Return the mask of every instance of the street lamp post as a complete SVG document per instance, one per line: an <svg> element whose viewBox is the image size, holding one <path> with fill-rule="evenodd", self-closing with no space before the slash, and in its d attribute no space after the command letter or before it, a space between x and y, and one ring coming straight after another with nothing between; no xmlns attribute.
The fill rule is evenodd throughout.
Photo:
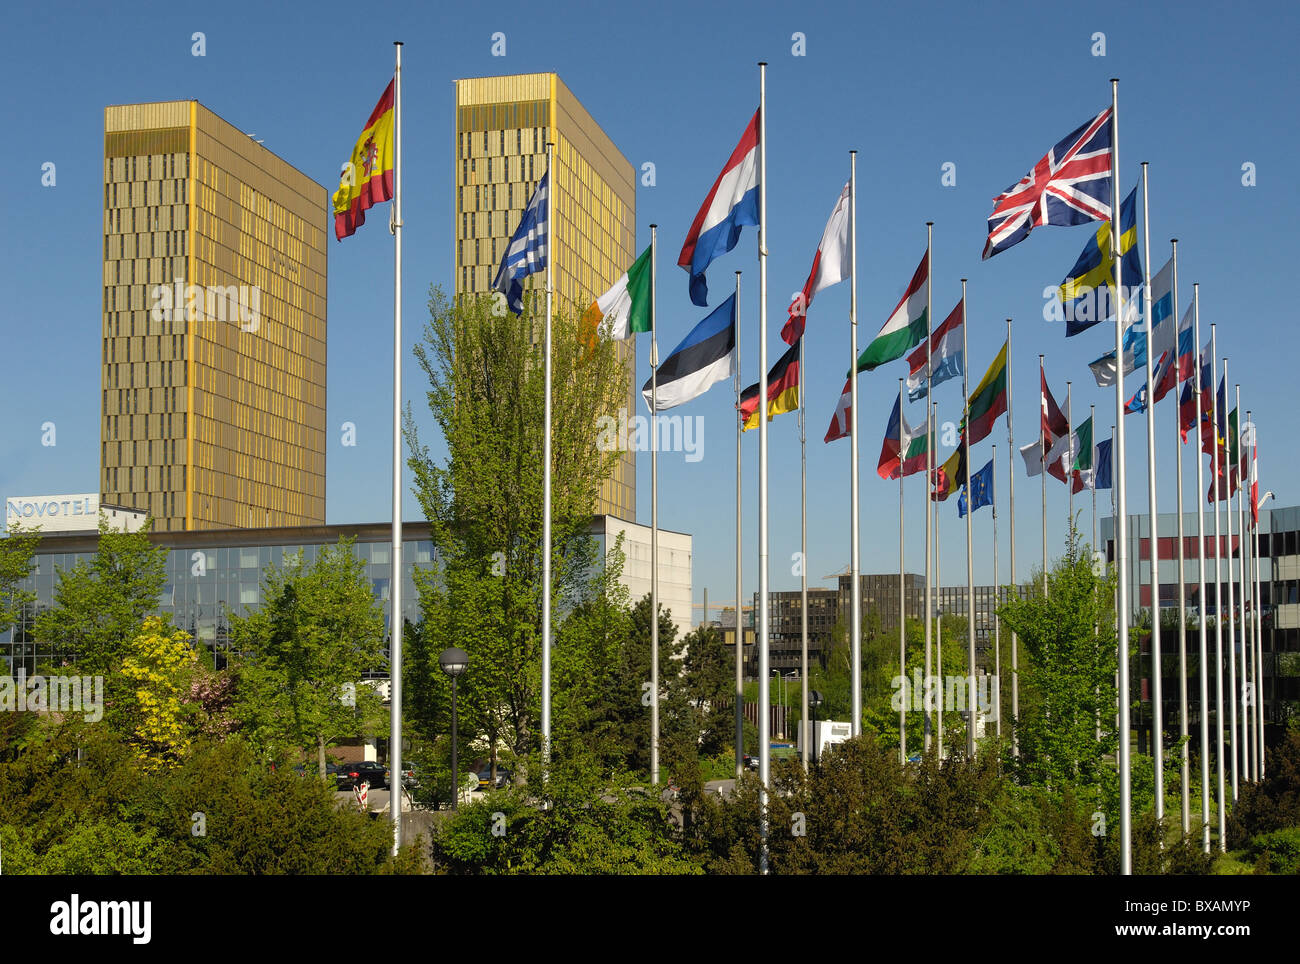
<svg viewBox="0 0 1300 964"><path fill-rule="evenodd" d="M823 701L821 693L815 690L809 690L809 704L812 714L812 728L808 731L810 741L813 741L810 748L814 751L812 755L815 762L819 763L820 751L820 745L815 741L815 737L817 718L817 711Z"/></svg>
<svg viewBox="0 0 1300 964"><path fill-rule="evenodd" d="M461 649L452 647L440 653L439 662L442 670L452 681L451 728L452 732L451 753L452 797L452 809L457 810L459 791L457 693L457 678L466 671L468 664L467 654ZM399 784L399 801L401 774L395 774Z"/></svg>

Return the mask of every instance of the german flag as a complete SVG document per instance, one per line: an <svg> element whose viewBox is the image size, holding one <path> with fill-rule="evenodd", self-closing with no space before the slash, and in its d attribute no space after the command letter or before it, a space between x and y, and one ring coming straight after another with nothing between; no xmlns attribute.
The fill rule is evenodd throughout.
<svg viewBox="0 0 1300 964"><path fill-rule="evenodd" d="M768 376L768 400L767 413L769 421L775 415L796 410L799 404L800 368L799 359L801 336L783 355L770 370ZM743 419L743 429L747 431L758 426L758 407L759 385L756 383L743 390L739 406Z"/></svg>
<svg viewBox="0 0 1300 964"><path fill-rule="evenodd" d="M393 196L394 182L393 132L394 122L394 81L390 83L370 116L349 160L343 167L339 189L332 195L337 240L352 235L365 221L365 210L376 204L391 200Z"/></svg>

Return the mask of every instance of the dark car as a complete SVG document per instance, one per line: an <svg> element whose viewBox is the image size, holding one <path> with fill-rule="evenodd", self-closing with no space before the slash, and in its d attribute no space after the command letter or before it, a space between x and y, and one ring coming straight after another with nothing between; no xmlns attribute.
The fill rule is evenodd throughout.
<svg viewBox="0 0 1300 964"><path fill-rule="evenodd" d="M494 784L491 778L491 768L486 768L480 771L477 775L479 783L478 787L479 791L487 791L491 789L501 789L507 787L511 781L511 772L499 766L496 772L498 776Z"/></svg>
<svg viewBox="0 0 1300 964"><path fill-rule="evenodd" d="M388 771L383 765L373 761L359 761L357 762L340 764L336 776L336 786L340 789L353 789L366 781L372 789L385 789L388 785Z"/></svg>

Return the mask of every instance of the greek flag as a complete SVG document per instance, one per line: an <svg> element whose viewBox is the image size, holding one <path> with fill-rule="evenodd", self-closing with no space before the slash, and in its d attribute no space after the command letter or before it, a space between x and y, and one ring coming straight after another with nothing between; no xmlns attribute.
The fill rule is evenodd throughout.
<svg viewBox="0 0 1300 964"><path fill-rule="evenodd" d="M508 246L492 285L493 290L505 293L510 309L517 315L522 314L523 279L532 274L545 269L547 264L547 249L549 194L549 170L538 183Z"/></svg>

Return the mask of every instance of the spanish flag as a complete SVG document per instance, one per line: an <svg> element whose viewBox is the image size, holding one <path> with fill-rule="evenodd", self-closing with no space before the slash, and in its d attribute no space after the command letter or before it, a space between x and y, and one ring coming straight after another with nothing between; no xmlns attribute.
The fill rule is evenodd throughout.
<svg viewBox="0 0 1300 964"><path fill-rule="evenodd" d="M775 415L796 410L799 406L800 365L799 360L801 335L775 364L768 374L768 400L767 413L769 421ZM740 409L743 419L743 431L758 427L758 405L759 385L755 383L741 392Z"/></svg>
<svg viewBox="0 0 1300 964"><path fill-rule="evenodd" d="M392 200L394 185L393 129L394 125L394 82L390 81L383 95L370 116L349 160L344 166L339 187L332 197L337 240L352 235L365 221L365 210L376 204Z"/></svg>

